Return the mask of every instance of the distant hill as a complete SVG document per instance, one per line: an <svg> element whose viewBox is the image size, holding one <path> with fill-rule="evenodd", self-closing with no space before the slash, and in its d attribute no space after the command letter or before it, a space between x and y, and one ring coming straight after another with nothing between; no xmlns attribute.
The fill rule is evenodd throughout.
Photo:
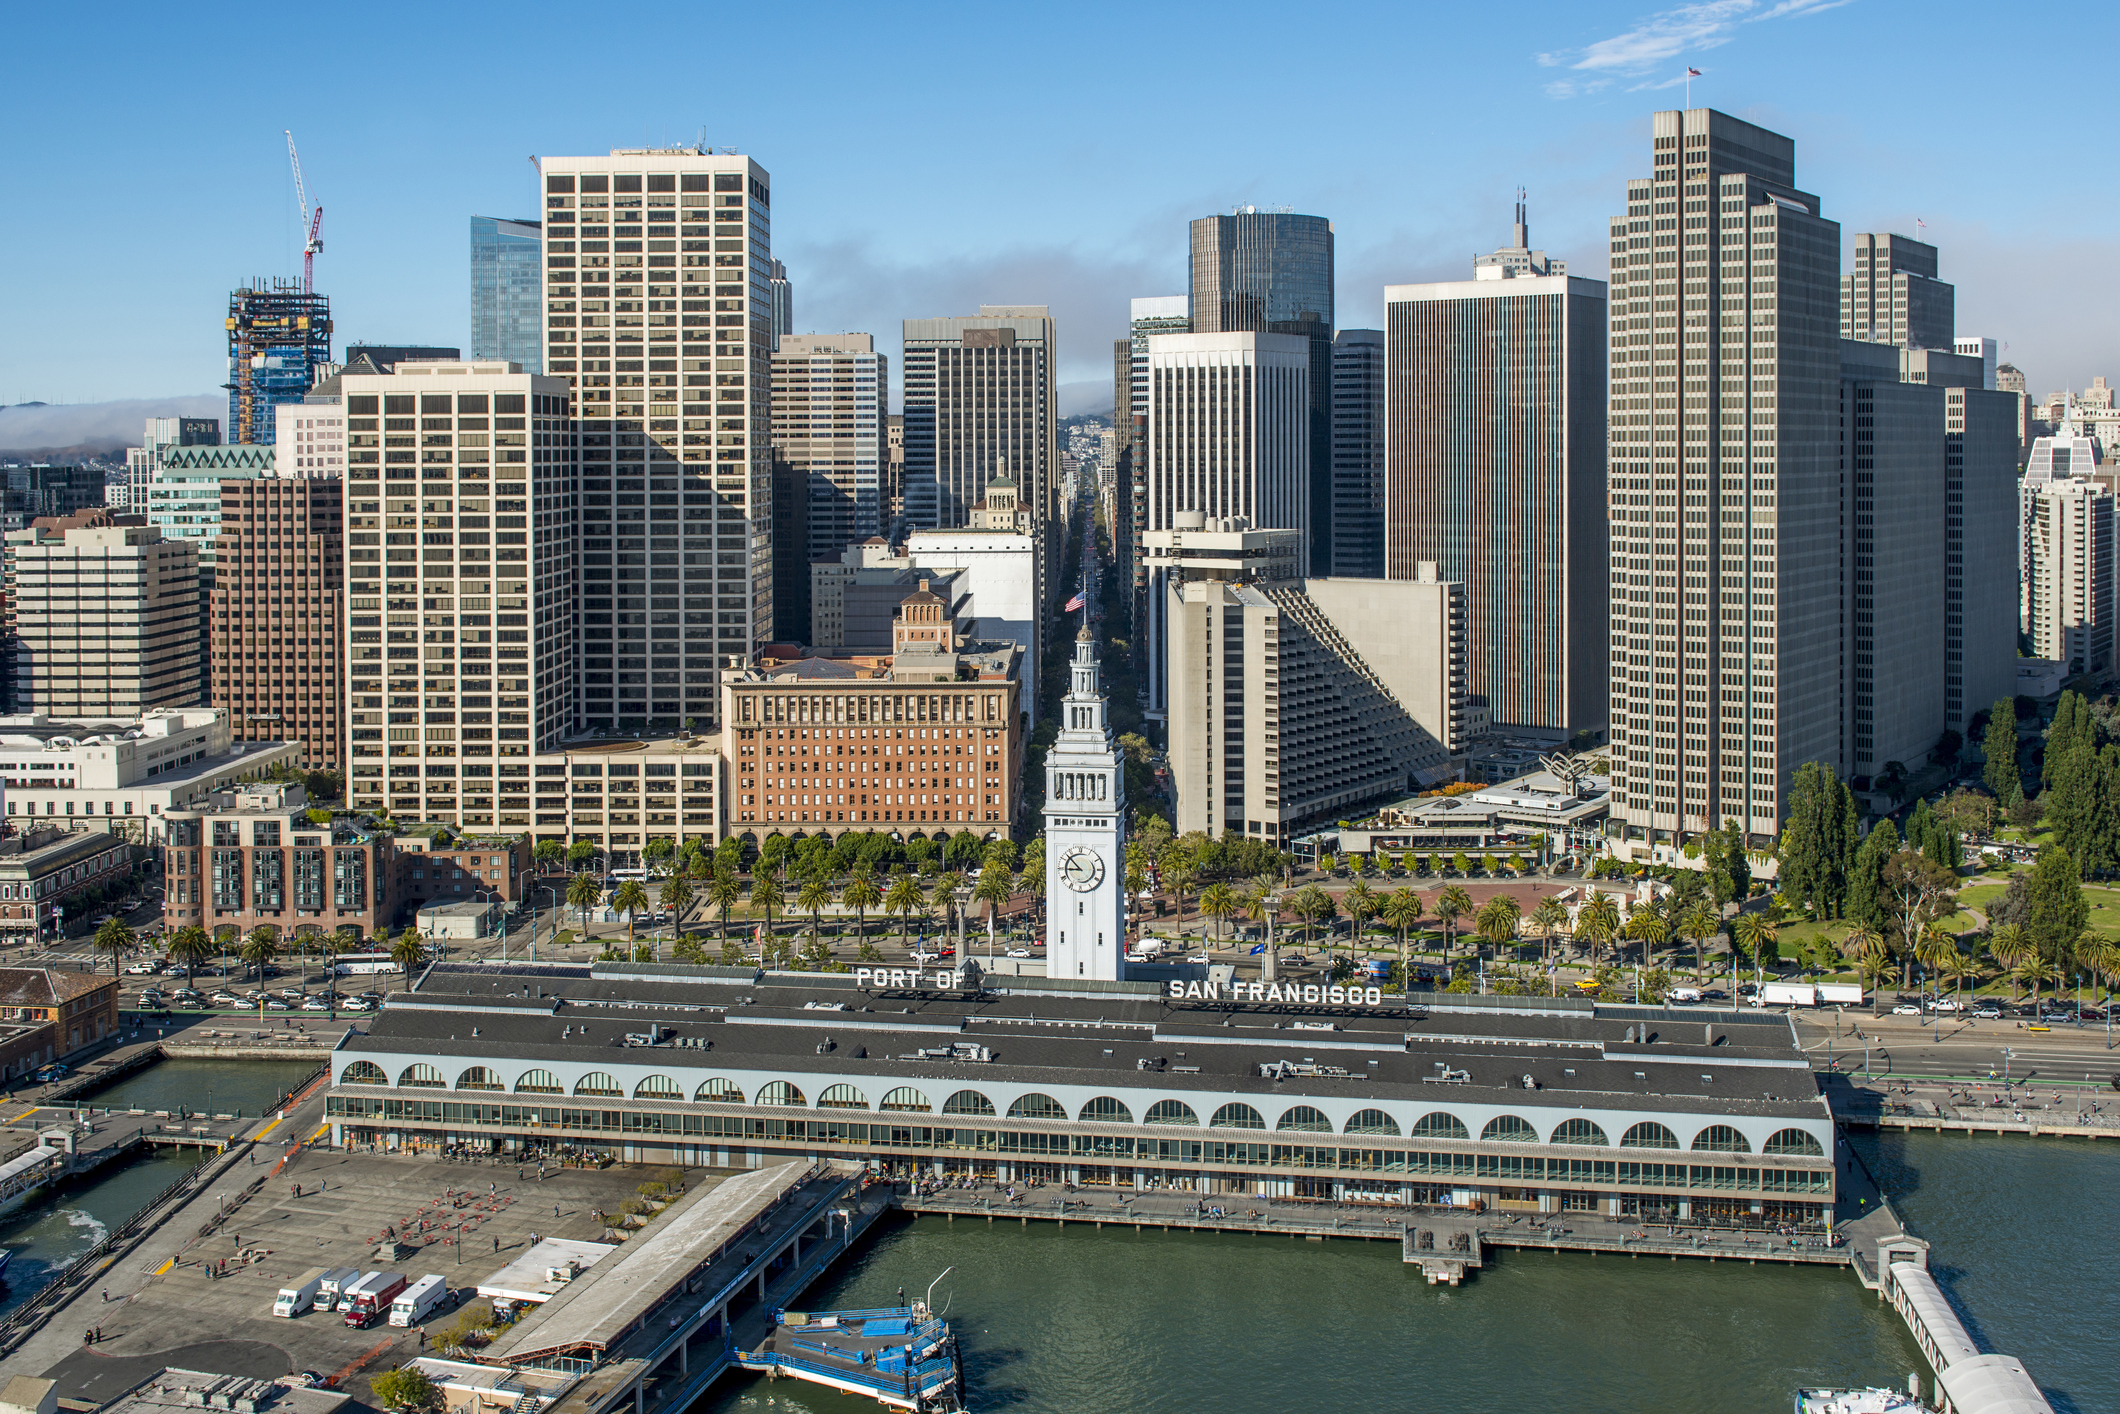
<svg viewBox="0 0 2120 1414"><path fill-rule="evenodd" d="M0 408L0 459L46 461L75 461L122 455L125 448L141 444L146 419L153 417L208 417L226 421L227 399L217 393L160 398L116 400L98 403L54 405L34 402Z"/></svg>

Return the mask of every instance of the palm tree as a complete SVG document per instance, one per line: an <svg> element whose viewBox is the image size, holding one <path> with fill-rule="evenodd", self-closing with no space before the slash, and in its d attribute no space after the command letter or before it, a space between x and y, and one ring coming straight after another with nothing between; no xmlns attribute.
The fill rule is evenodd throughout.
<svg viewBox="0 0 2120 1414"><path fill-rule="evenodd" d="M206 931L202 926L194 924L178 929L171 937L168 954L171 961L185 967L187 983L191 980L193 971L214 955L213 945Z"/></svg>
<svg viewBox="0 0 2120 1414"><path fill-rule="evenodd" d="M901 872L894 876L882 900L887 915L896 914L899 920L901 946L906 943L910 916L925 904L919 884L908 874Z"/></svg>
<svg viewBox="0 0 2120 1414"><path fill-rule="evenodd" d="M1236 895L1226 884L1218 882L1204 889L1199 900L1199 912L1214 920L1217 946L1221 942L1223 921L1237 912L1239 905Z"/></svg>
<svg viewBox="0 0 2120 1414"><path fill-rule="evenodd" d="M118 975L122 958L136 950L138 945L135 933L114 915L100 926L93 940L94 952L109 957L113 970L113 976Z"/></svg>
<svg viewBox="0 0 2120 1414"><path fill-rule="evenodd" d="M780 885L769 869L754 872L748 898L748 905L755 909L763 909L766 917L764 941L769 945L774 938L773 911L784 904L784 896ZM765 950L762 946L761 957Z"/></svg>
<svg viewBox="0 0 2120 1414"><path fill-rule="evenodd" d="M1921 938L1914 950L1915 959L1933 976L1942 977L1945 963L1962 963L1963 959L1955 937L1932 920L1924 926Z"/></svg>
<svg viewBox="0 0 2120 1414"><path fill-rule="evenodd" d="M681 929L686 913L692 906L696 898L684 872L673 872L664 881L658 893L658 906L671 912L674 927Z"/></svg>
<svg viewBox="0 0 2120 1414"><path fill-rule="evenodd" d="M1704 971L1703 953L1706 940L1720 931L1721 919L1719 911L1704 903L1696 903L1678 919L1678 932L1681 940L1688 938L1694 940L1696 957L1695 976L1696 983L1702 979Z"/></svg>
<svg viewBox="0 0 2120 1414"><path fill-rule="evenodd" d="M1237 899L1238 914L1263 925L1266 933L1265 944L1269 951L1269 961L1276 957L1272 938L1271 918L1278 913L1273 881L1263 878L1254 881Z"/></svg>
<svg viewBox="0 0 2120 1414"><path fill-rule="evenodd" d="M2120 946L2112 938L2098 934L2086 933L2078 937L2077 958L2082 967L2105 981L2109 990L2116 977L2120 977Z"/></svg>
<svg viewBox="0 0 2120 1414"><path fill-rule="evenodd" d="M1013 896L1014 888L1011 871L1005 861L997 858L991 860L981 868L972 896L974 900L987 904L987 931L990 954L992 948L998 911Z"/></svg>
<svg viewBox="0 0 2120 1414"><path fill-rule="evenodd" d="M413 928L407 927L391 947L392 963L407 977L408 989L415 972L426 964L429 954L425 939Z"/></svg>
<svg viewBox="0 0 2120 1414"><path fill-rule="evenodd" d="M2017 985L2020 978L2019 967L2034 956L2035 948L2019 924L2007 923L1996 927L1990 933L1987 946L1989 952L2003 968L2011 983L2011 1001L2014 1005L2018 999Z"/></svg>
<svg viewBox="0 0 2120 1414"><path fill-rule="evenodd" d="M1316 885L1308 885L1297 891L1290 901L1291 910L1305 922L1305 944L1309 943L1317 923L1330 917L1337 910L1329 892Z"/></svg>
<svg viewBox="0 0 2120 1414"><path fill-rule="evenodd" d="M244 940L239 956L246 966L256 968L260 982L264 980L266 967L274 960L278 951L278 929L274 925L266 924L254 928Z"/></svg>
<svg viewBox="0 0 2120 1414"><path fill-rule="evenodd" d="M1733 943L1743 947L1754 959L1756 967L1763 966L1762 957L1766 950L1777 945L1778 936L1775 924L1763 911L1754 910L1739 914L1730 927Z"/></svg>
<svg viewBox="0 0 2120 1414"><path fill-rule="evenodd" d="M1643 965L1649 965L1654 949L1668 940L1669 928L1663 917L1651 908L1644 907L1636 910L1629 917L1624 930L1625 936L1643 944Z"/></svg>
<svg viewBox="0 0 2120 1414"><path fill-rule="evenodd" d="M600 880L587 870L572 875L565 893L565 903L580 910L583 921L583 935L586 940L588 935L590 910L600 902L603 892Z"/></svg>
<svg viewBox="0 0 2120 1414"><path fill-rule="evenodd" d="M1189 856L1164 865L1161 879L1174 897L1178 930L1181 935L1184 910L1184 898L1197 881L1197 874L1190 862Z"/></svg>
<svg viewBox="0 0 2120 1414"><path fill-rule="evenodd" d="M1521 904L1513 896L1497 895L1480 908L1475 919L1475 926L1479 936L1493 948L1496 959L1500 960L1502 949L1515 939L1521 918Z"/></svg>
<svg viewBox="0 0 2120 1414"><path fill-rule="evenodd" d="M1447 965L1454 942L1457 920L1473 911L1473 906L1469 894L1461 886L1451 885L1439 891L1434 904L1434 913L1442 924L1445 932L1444 959Z"/></svg>
<svg viewBox="0 0 2120 1414"><path fill-rule="evenodd" d="M721 918L721 936L725 947L728 941L729 921L729 910L741 899L741 886L733 870L719 869L711 877L705 891L705 898L708 905L718 910Z"/></svg>
<svg viewBox="0 0 2120 1414"><path fill-rule="evenodd" d="M1858 959L1867 953L1873 944L1884 941L1879 933L1864 924L1858 922L1847 931L1836 946L1842 956L1851 960Z"/></svg>
<svg viewBox="0 0 2120 1414"><path fill-rule="evenodd" d="M1341 896L1340 905L1351 921L1350 952L1358 951L1363 931L1380 906L1379 896L1358 874L1356 883ZM1359 861L1360 855L1350 857Z"/></svg>
<svg viewBox="0 0 2120 1414"><path fill-rule="evenodd" d="M1868 940L1855 960L1858 973L1871 989L1873 1000L1873 1018L1881 1013L1881 982L1896 974L1896 965L1889 943L1879 934L1866 931Z"/></svg>
<svg viewBox="0 0 2120 1414"><path fill-rule="evenodd" d="M1411 888L1398 888L1384 895L1379 908L1382 918L1397 932L1399 945L1399 978L1402 994L1410 990L1410 980L1407 970L1407 938L1409 930L1418 923L1423 914L1425 906L1418 893Z"/></svg>
<svg viewBox="0 0 2120 1414"><path fill-rule="evenodd" d="M1541 939L1541 962L1547 962L1551 939L1565 925L1567 916L1565 907L1556 898L1548 897L1539 902L1528 917L1529 925Z"/></svg>
<svg viewBox="0 0 2120 1414"><path fill-rule="evenodd" d="M641 881L629 879L623 882L612 892L610 907L625 914L629 951L634 941L635 927L639 914L646 911L651 903L646 889Z"/></svg>
<svg viewBox="0 0 2120 1414"><path fill-rule="evenodd" d="M1588 939L1591 945L1591 956L1594 963L1602 945L1615 939L1621 926L1618 906L1611 896L1594 890L1590 898L1578 909L1573 931L1576 940Z"/></svg>
<svg viewBox="0 0 2120 1414"><path fill-rule="evenodd" d="M823 907L833 902L833 891L820 870L805 880L796 897L796 906L812 915L812 936L821 936L821 911Z"/></svg>
<svg viewBox="0 0 2120 1414"><path fill-rule="evenodd" d="M865 912L882 902L882 894L878 889L871 874L865 869L856 869L850 876L841 896L842 905L855 909L857 916L857 932L865 936Z"/></svg>

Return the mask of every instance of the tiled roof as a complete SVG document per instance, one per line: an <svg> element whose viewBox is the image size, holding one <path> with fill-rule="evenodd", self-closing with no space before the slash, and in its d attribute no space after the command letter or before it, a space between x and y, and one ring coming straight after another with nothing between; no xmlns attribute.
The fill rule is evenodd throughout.
<svg viewBox="0 0 2120 1414"><path fill-rule="evenodd" d="M45 968L0 968L0 1006L15 1007L60 1005L111 984L114 979L102 974L61 971Z"/></svg>

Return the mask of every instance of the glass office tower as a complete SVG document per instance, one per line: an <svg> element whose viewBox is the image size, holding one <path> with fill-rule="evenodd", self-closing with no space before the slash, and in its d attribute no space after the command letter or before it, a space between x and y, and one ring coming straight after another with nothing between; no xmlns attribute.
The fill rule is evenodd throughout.
<svg viewBox="0 0 2120 1414"><path fill-rule="evenodd" d="M1254 332L1300 335L1310 340L1311 564L1332 565L1332 373L1334 326L1334 231L1328 218L1245 207L1192 221L1190 251L1190 330L1195 333Z"/></svg>
<svg viewBox="0 0 2120 1414"><path fill-rule="evenodd" d="M471 293L471 357L475 360L505 360L518 364L526 374L543 372L542 325L541 226L539 222L473 216L470 227Z"/></svg>

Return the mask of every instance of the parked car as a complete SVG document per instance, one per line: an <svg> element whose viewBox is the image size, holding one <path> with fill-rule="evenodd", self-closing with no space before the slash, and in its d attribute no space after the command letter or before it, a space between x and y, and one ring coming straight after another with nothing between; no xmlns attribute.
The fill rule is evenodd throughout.
<svg viewBox="0 0 2120 1414"><path fill-rule="evenodd" d="M349 1012L368 1012L376 1009L376 1003L364 998L357 997L344 1000L340 1005L340 1009Z"/></svg>
<svg viewBox="0 0 2120 1414"><path fill-rule="evenodd" d="M1206 964L1209 960L1208 956L1204 951L1190 956L1185 960L1189 963L1200 964Z"/></svg>
<svg viewBox="0 0 2120 1414"><path fill-rule="evenodd" d="M305 1011L327 1011L331 1009L332 1003L326 998L322 996L314 996L306 999L300 1004L300 1008Z"/></svg>
<svg viewBox="0 0 2120 1414"><path fill-rule="evenodd" d="M146 976L158 975L161 970L161 964L152 960L147 960L128 965L124 970L127 975Z"/></svg>
<svg viewBox="0 0 2120 1414"><path fill-rule="evenodd" d="M278 997L267 997L262 1004L267 1011L287 1011L292 1009L290 1002Z"/></svg>
<svg viewBox="0 0 2120 1414"><path fill-rule="evenodd" d="M168 977L184 977L188 975L188 969L180 964L171 963L161 968L161 975Z"/></svg>
<svg viewBox="0 0 2120 1414"><path fill-rule="evenodd" d="M1913 1003L1899 1003L1892 1008L1892 1015L1908 1015L1917 1016L1921 1015L1921 1007Z"/></svg>
<svg viewBox="0 0 2120 1414"><path fill-rule="evenodd" d="M220 989L212 993L209 998L213 1003L223 1006L234 1006L241 1005L241 998L235 993L226 989Z"/></svg>
<svg viewBox="0 0 2120 1414"><path fill-rule="evenodd" d="M42 1067L35 1072L34 1081L40 1084L49 1084L69 1074L70 1067L63 1063L54 1063Z"/></svg>
<svg viewBox="0 0 2120 1414"><path fill-rule="evenodd" d="M1033 952L1027 947L1015 947L1007 950L1006 956L1010 958L1030 958Z"/></svg>
<svg viewBox="0 0 2120 1414"><path fill-rule="evenodd" d="M2003 1013L2000 1007L1990 1003L1975 1005L1968 1013L1970 1017L1977 1019L2000 1019Z"/></svg>
<svg viewBox="0 0 2120 1414"><path fill-rule="evenodd" d="M1946 997L1939 997L1928 1003L1931 1010L1937 1012L1956 1012L1964 1009L1963 1003L1954 998Z"/></svg>

